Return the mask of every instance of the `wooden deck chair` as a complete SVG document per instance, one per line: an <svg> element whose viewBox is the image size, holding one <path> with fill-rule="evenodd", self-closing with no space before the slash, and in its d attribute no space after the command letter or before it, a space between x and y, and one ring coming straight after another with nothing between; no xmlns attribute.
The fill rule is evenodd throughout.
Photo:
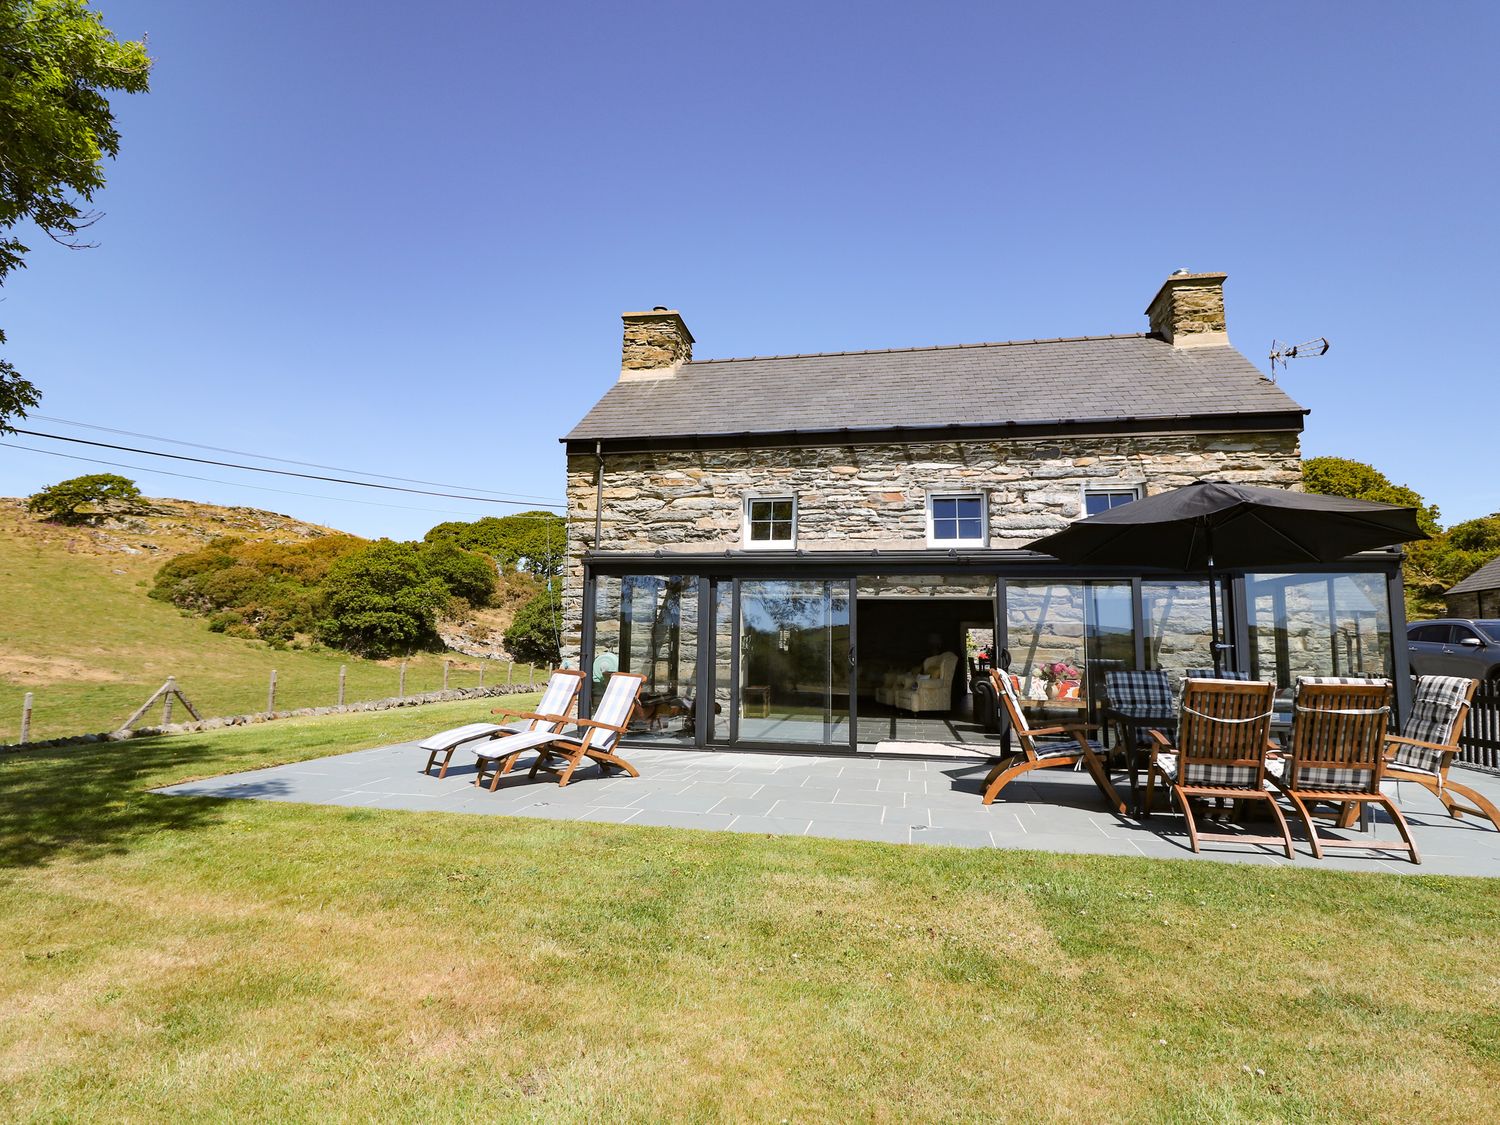
<svg viewBox="0 0 1500 1125"><path fill-rule="evenodd" d="M501 723L472 723L435 734L418 745L429 752L423 772L428 774L441 754L442 762L438 777L445 777L455 750L469 742L502 739L510 735L540 730L558 730L565 724L574 707L583 679L583 671L571 669L556 669L550 675L547 686L535 712L520 712L502 709L495 710L491 713L509 717L513 721Z"/></svg>
<svg viewBox="0 0 1500 1125"><path fill-rule="evenodd" d="M1418 679L1414 694L1412 712L1399 735L1387 735L1386 780L1409 781L1423 786L1435 794L1453 818L1459 819L1466 813L1485 817L1500 828L1500 808L1474 789L1449 779L1449 770L1460 749L1459 743L1479 681L1461 677L1423 676Z"/></svg>
<svg viewBox="0 0 1500 1125"><path fill-rule="evenodd" d="M1287 823L1266 784L1266 760L1276 687L1270 682L1205 679L1186 680L1180 708L1176 745L1160 730L1149 731L1155 744L1148 771L1143 813L1146 818L1152 814L1157 777L1167 785L1184 815L1193 852L1201 852L1200 841L1281 844L1288 859L1293 857L1292 842ZM1192 799L1262 800L1269 806L1280 829L1280 836L1199 833L1191 805Z"/></svg>
<svg viewBox="0 0 1500 1125"><path fill-rule="evenodd" d="M639 696L646 677L636 673L611 673L592 719L578 719L577 728L582 732L556 736L542 747L529 775L534 778L538 771L545 771L558 777L559 786L565 786L585 759L594 761L606 775L613 768L620 768L633 777L639 777L638 771L616 753L617 746L639 704Z"/></svg>
<svg viewBox="0 0 1500 1125"><path fill-rule="evenodd" d="M1324 846L1404 852L1413 863L1420 863L1420 856L1406 821L1392 799L1380 792L1384 766L1384 744L1390 712L1391 681L1332 677L1300 677L1294 696L1291 740L1284 756L1267 764L1273 784L1291 801L1305 824L1314 856L1322 859ZM1386 807L1405 843L1383 843L1369 839L1321 839L1309 805L1327 801L1347 808L1359 804L1376 803Z"/></svg>
<svg viewBox="0 0 1500 1125"><path fill-rule="evenodd" d="M1103 747L1089 737L1092 724L1072 723L1042 728L1031 728L1020 703L1014 681L1008 672L992 668L990 675L996 694L1009 714L1012 733L1020 748L1003 758L985 778L983 804L991 804L1006 785L1019 776L1037 769L1085 766L1103 795L1111 811L1123 816L1127 807L1110 782L1101 757Z"/></svg>

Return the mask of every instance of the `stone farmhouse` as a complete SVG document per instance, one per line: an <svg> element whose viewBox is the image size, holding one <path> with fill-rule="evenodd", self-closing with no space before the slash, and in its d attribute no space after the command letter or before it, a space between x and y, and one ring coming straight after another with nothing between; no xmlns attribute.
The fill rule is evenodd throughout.
<svg viewBox="0 0 1500 1125"><path fill-rule="evenodd" d="M1208 580L1203 576L1072 570L1024 546L1076 518L1204 478L1297 488L1305 410L1229 344L1222 273L1175 273L1149 301L1144 332L909 349L695 360L693 335L675 309L625 313L620 375L566 437L569 553L564 594L564 659L590 671L592 694L613 669L647 674L640 737L697 746L811 747L855 753L982 738L990 721L970 690L986 662L1005 652L1038 711L1097 712L1106 669L1157 666L1177 673L1208 665ZM1383 553L1293 574L1224 573L1216 589L1238 666L1287 684L1307 672L1393 674L1404 657L1390 642L1403 623L1396 553Z"/></svg>

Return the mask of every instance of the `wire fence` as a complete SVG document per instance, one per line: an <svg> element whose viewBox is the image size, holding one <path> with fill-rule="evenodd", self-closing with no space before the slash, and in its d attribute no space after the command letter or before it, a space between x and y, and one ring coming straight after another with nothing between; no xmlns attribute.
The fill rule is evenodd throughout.
<svg viewBox="0 0 1500 1125"><path fill-rule="evenodd" d="M546 667L498 659L427 659L385 665L366 663L314 669L296 665L269 668L260 679L216 680L189 668L151 684L94 691L79 682L42 685L11 698L0 721L0 745L28 745L39 741L188 722L367 705L388 701L414 704L470 695L541 690L550 672Z"/></svg>

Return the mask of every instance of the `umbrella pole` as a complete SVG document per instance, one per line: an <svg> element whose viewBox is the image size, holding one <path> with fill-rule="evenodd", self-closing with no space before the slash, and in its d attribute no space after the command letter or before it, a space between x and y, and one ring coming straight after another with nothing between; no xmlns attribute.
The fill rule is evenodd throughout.
<svg viewBox="0 0 1500 1125"><path fill-rule="evenodd" d="M1217 589L1216 584L1213 560L1211 554L1208 563L1208 579L1210 603L1211 627L1211 635L1210 639L1212 662L1215 678L1220 678L1222 673L1221 660L1221 650L1218 642L1219 630Z"/></svg>
<svg viewBox="0 0 1500 1125"><path fill-rule="evenodd" d="M1215 576L1211 526L1205 521L1204 527L1207 550L1208 590L1210 601L1211 633L1210 637L1211 661L1215 678L1220 678L1222 671L1221 651L1219 645L1218 593Z"/></svg>

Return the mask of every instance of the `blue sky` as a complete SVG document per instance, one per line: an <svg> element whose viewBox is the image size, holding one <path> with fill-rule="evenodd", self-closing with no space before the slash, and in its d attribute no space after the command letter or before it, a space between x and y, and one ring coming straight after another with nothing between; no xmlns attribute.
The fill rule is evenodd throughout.
<svg viewBox="0 0 1500 1125"><path fill-rule="evenodd" d="M0 303L10 358L46 392L39 414L295 459L544 497L561 495L563 459L557 440L618 374L620 312L662 304L683 310L701 358L1141 331L1147 300L1171 269L1226 270L1230 339L1263 368L1271 341L1329 337L1329 355L1295 363L1281 382L1311 412L1304 451L1366 459L1440 504L1445 523L1500 510L1493 469L1500 390L1495 370L1497 91L1490 54L1500 23L1494 4L1041 5L955 4L183 3L99 0L108 24L123 36L147 32L157 61L152 93L117 103L124 139L89 252L65 252L42 239ZM132 472L148 493L272 508L360 533L417 536L437 520L517 510L175 465L173 470L346 500L318 499ZM95 466L4 448L0 442L0 494L16 495Z"/></svg>

